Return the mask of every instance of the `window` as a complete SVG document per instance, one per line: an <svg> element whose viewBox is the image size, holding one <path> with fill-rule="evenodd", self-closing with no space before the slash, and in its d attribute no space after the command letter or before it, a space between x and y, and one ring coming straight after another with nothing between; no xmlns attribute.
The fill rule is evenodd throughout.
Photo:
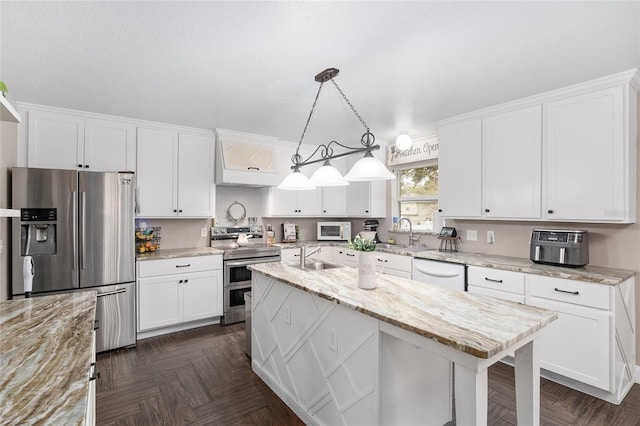
<svg viewBox="0 0 640 426"><path fill-rule="evenodd" d="M438 210L438 164L428 166L404 169L398 172L398 210L400 217L406 217L410 219L413 225L413 231L434 231L434 215ZM409 227L404 220L400 225L404 229Z"/></svg>

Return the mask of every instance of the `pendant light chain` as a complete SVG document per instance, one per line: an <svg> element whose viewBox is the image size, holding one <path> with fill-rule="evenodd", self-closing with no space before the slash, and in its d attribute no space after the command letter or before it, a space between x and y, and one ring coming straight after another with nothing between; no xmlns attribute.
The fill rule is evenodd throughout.
<svg viewBox="0 0 640 426"><path fill-rule="evenodd" d="M320 84L308 117L302 133L295 153L293 157L292 156L292 161L294 164L298 164L302 162L302 158L299 154L299 149L306 133L309 124L315 109L319 96L323 86L324 82L321 82Z"/></svg>
<svg viewBox="0 0 640 426"><path fill-rule="evenodd" d="M340 94L362 124L368 133L370 132L368 126L364 120L351 103L339 86L333 79L331 81Z"/></svg>

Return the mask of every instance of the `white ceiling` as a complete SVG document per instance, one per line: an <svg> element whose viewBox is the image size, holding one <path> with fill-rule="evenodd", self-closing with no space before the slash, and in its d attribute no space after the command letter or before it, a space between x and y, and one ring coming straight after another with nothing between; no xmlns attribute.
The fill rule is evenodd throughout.
<svg viewBox="0 0 640 426"><path fill-rule="evenodd" d="M0 78L9 86L11 98L20 101L204 128L223 128L273 136L292 141L298 141L318 86L313 77L327 67L337 67L341 71L336 80L380 140L393 140L402 129L417 137L431 134L430 123L436 120L640 66L640 2L477 2L400 2L396 1L322 2L255 2L233 1L199 2L17 2L1 0ZM363 128L330 84L325 86L305 141L316 144L334 139L354 146Z"/></svg>

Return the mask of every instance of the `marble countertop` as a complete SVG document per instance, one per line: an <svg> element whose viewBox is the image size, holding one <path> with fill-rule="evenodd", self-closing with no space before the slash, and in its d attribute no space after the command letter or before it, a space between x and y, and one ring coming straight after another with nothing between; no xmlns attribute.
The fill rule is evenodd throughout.
<svg viewBox="0 0 640 426"><path fill-rule="evenodd" d="M96 302L96 291L79 292L6 301L0 302L0 328L2 335L0 344L0 415L3 424L44 424L75 425L84 423L87 407L87 394L89 390L89 374Z"/></svg>
<svg viewBox="0 0 640 426"><path fill-rule="evenodd" d="M377 279L377 287L372 290L359 289L357 285L358 270L348 267L342 267L317 271L303 271L291 265L276 262L251 265L248 268L308 292L348 307L380 320L480 358L489 358L535 332L557 318L555 312L484 296L471 294L388 275L380 275Z"/></svg>
<svg viewBox="0 0 640 426"><path fill-rule="evenodd" d="M588 265L581 268L572 268L538 264L534 263L529 259L505 256L455 252L441 252L437 250L430 250L413 253L414 257L423 259L436 260L510 271L583 281L600 284L611 285L617 285L636 275L636 271L595 266Z"/></svg>
<svg viewBox="0 0 640 426"><path fill-rule="evenodd" d="M440 261L512 271L560 278L571 279L600 284L611 285L617 285L636 275L636 271L588 265L581 268L574 268L562 267L533 263L530 259L516 257L474 253L456 252L441 252L436 249L428 249L427 247L398 245L388 247L384 244L379 244L376 248L377 252L396 254L410 256L416 258ZM308 241L309 242L285 243L279 243L273 244L283 249L299 247L303 245L324 246L333 246L346 247L346 242Z"/></svg>
<svg viewBox="0 0 640 426"><path fill-rule="evenodd" d="M208 247L202 247L198 248L191 248L169 249L161 249L155 252L144 253L136 255L136 261L170 259L184 257L202 256L223 254L224 250Z"/></svg>

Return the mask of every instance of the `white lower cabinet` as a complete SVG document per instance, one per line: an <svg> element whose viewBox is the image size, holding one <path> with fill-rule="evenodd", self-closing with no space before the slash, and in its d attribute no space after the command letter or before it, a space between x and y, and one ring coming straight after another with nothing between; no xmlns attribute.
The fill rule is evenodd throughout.
<svg viewBox="0 0 640 426"><path fill-rule="evenodd" d="M222 315L223 311L223 287L222 256L218 255L154 260L138 261L138 331L142 332L186 323L198 320L209 319Z"/></svg>
<svg viewBox="0 0 640 426"><path fill-rule="evenodd" d="M87 407L84 424L87 426L92 426L96 424L96 381L98 374L96 371L96 333L94 330L91 349L91 363L89 369L89 389L87 393Z"/></svg>
<svg viewBox="0 0 640 426"><path fill-rule="evenodd" d="M525 302L525 274L514 272L474 266L469 266L468 271L467 284L469 293L481 294L524 304Z"/></svg>
<svg viewBox="0 0 640 426"><path fill-rule="evenodd" d="M412 270L413 258L409 256L393 254L382 252L376 252L376 268L378 273L410 279L412 278Z"/></svg>
<svg viewBox="0 0 640 426"><path fill-rule="evenodd" d="M296 248L285 248L281 249L280 254L282 264L283 263L290 263L295 261L299 262L301 249L298 247L294 247Z"/></svg>
<svg viewBox="0 0 640 426"><path fill-rule="evenodd" d="M472 266L468 266L468 292L485 295L547 309L557 312L558 318L546 327L538 339L541 373L546 378L613 403L619 404L633 385L636 359L635 348L635 279L631 278L618 285L608 285Z"/></svg>
<svg viewBox="0 0 640 426"><path fill-rule="evenodd" d="M333 256L333 262L339 265L343 266L347 266L356 268L358 267L359 255L358 257L359 252L355 250L344 247L334 247Z"/></svg>

